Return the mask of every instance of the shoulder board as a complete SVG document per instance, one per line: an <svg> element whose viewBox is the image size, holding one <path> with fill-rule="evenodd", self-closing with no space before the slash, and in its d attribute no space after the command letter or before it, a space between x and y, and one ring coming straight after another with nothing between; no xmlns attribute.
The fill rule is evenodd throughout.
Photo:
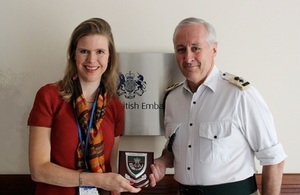
<svg viewBox="0 0 300 195"><path fill-rule="evenodd" d="M245 90L246 89L250 86L250 82L247 81L241 77L234 75L233 75L229 73L223 73L222 75L223 79L227 80L231 83L235 85L241 89L241 90Z"/></svg>
<svg viewBox="0 0 300 195"><path fill-rule="evenodd" d="M176 83L168 87L165 91L165 92L169 92L182 85L184 82L180 82Z"/></svg>

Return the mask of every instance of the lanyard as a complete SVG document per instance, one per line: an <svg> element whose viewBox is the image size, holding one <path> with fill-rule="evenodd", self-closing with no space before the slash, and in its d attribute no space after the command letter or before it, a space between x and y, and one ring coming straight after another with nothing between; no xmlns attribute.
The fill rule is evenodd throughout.
<svg viewBox="0 0 300 195"><path fill-rule="evenodd" d="M96 99L93 104L92 110L89 122L88 129L86 133L86 137L85 144L83 144L82 133L81 128L77 119L77 125L78 129L79 139L84 158L86 170L88 170L87 161L88 146L89 136L91 128L94 115L94 113L96 106L96 101L97 103Z"/></svg>

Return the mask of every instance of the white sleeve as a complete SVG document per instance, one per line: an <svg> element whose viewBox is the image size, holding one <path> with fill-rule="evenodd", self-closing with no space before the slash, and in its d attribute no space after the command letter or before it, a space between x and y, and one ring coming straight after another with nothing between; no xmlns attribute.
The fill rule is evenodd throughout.
<svg viewBox="0 0 300 195"><path fill-rule="evenodd" d="M262 165L269 165L276 164L280 162L286 158L286 155L281 144L278 141L275 127L272 115L267 105L262 97L254 87L250 87L250 88L242 93L240 101L238 107L238 114L240 125L245 136L250 146L255 153L257 158Z"/></svg>

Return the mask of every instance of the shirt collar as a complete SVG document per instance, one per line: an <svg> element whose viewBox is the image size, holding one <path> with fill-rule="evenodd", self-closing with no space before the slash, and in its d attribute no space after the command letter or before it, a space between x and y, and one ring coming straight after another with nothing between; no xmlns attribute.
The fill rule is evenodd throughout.
<svg viewBox="0 0 300 195"><path fill-rule="evenodd" d="M205 80L203 84L209 88L214 92L217 86L218 79L219 75L219 71L220 72L218 68L214 65L214 66L211 72Z"/></svg>
<svg viewBox="0 0 300 195"><path fill-rule="evenodd" d="M205 80L203 84L202 84L197 88L199 89L201 85L205 85L204 86L209 88L210 89L214 92L216 88L218 80L217 78L219 75L219 69L214 65L212 70L208 76ZM191 92L188 86L187 79L185 79L185 81L183 85L183 88L191 93Z"/></svg>

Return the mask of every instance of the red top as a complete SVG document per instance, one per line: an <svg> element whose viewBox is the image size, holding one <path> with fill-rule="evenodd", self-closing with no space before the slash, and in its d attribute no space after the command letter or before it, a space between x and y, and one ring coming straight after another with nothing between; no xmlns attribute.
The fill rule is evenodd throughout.
<svg viewBox="0 0 300 195"><path fill-rule="evenodd" d="M51 128L51 162L64 167L75 170L76 168L76 151L79 141L77 125L74 116L72 102L64 102L59 94L58 87L56 84L48 84L44 86L37 92L33 107L28 118L28 126L38 126ZM106 109L105 116L101 124L103 130L105 163L106 171L111 173L110 158L111 151L114 143L114 137L122 135L124 126L124 108L121 102L115 97L108 102ZM46 195L55 194L73 195L77 194L77 188L73 187L71 188L55 186L42 183L38 183L37 186L36 194Z"/></svg>

